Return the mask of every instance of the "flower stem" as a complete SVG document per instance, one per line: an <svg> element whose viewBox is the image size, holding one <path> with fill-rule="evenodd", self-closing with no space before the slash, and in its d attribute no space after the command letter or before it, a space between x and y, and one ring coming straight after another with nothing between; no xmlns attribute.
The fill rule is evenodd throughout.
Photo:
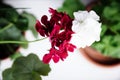
<svg viewBox="0 0 120 80"><path fill-rule="evenodd" d="M26 44L39 41L46 39L47 38L41 38L43 39L39 39L31 41L0 41L0 44L6 44L10 43L15 44Z"/></svg>

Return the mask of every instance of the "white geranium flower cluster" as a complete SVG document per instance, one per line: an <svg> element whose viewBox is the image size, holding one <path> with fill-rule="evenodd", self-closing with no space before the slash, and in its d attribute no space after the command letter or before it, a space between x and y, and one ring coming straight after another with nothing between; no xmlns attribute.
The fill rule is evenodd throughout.
<svg viewBox="0 0 120 80"><path fill-rule="evenodd" d="M99 17L94 11L89 11L91 12L85 11L77 11L79 12L74 12L74 14L75 20L74 18L72 29L72 30L76 33L72 35L71 42L72 44L76 45L77 48L84 48L84 47L92 45L92 43L96 42L94 41L99 41L100 39L101 25L101 23L99 23L100 18Z"/></svg>

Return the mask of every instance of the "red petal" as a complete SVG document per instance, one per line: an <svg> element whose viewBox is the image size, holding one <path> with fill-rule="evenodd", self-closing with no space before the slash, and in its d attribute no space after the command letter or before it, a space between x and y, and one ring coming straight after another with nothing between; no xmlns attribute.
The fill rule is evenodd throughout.
<svg viewBox="0 0 120 80"><path fill-rule="evenodd" d="M38 20L36 22L35 28L36 26L36 30L40 33L40 35L44 37L45 36L45 32L44 28Z"/></svg>
<svg viewBox="0 0 120 80"><path fill-rule="evenodd" d="M45 15L43 15L41 19L41 22L45 25L49 24L48 23L47 19L49 18Z"/></svg>
<svg viewBox="0 0 120 80"><path fill-rule="evenodd" d="M52 8L49 8L49 12L53 14L55 14L57 11Z"/></svg>
<svg viewBox="0 0 120 80"><path fill-rule="evenodd" d="M67 49L69 50L67 51L73 52L76 47L76 46L72 44L68 44Z"/></svg>
<svg viewBox="0 0 120 80"><path fill-rule="evenodd" d="M39 30L41 25L39 21L37 19L35 27L38 32Z"/></svg>
<svg viewBox="0 0 120 80"><path fill-rule="evenodd" d="M52 57L53 60L56 64L59 60L59 57L58 56L54 56L55 57Z"/></svg>
<svg viewBox="0 0 120 80"><path fill-rule="evenodd" d="M45 54L43 57L43 60L42 61L47 64L49 63L52 57L53 56L49 54Z"/></svg>

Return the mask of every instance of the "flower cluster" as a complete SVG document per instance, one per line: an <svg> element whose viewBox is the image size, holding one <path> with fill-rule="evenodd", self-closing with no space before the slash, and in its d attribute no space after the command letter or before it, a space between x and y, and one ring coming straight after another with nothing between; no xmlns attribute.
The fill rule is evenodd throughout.
<svg viewBox="0 0 120 80"><path fill-rule="evenodd" d="M74 50L74 48L76 48L73 44L69 43L71 38L71 36L74 32L72 30L72 19L66 14L61 12L57 12L57 11L51 8L50 8L49 12L51 13L51 17L49 21L48 18L46 15L42 16L41 20L41 24L38 20L36 24L36 29L40 34L41 36L45 37L45 36L49 37L49 39L51 43L51 50L50 48L49 53L45 54L43 58L43 62L45 63L49 63L52 58L55 63L59 61L59 59L64 60L68 55L68 51L73 52Z"/></svg>
<svg viewBox="0 0 120 80"><path fill-rule="evenodd" d="M49 11L51 14L51 16L49 20L48 21L48 17L46 15L42 16L41 21L38 21L38 19L36 25L36 29L40 34L40 35L44 37L48 37L51 43L51 47L48 53L43 56L43 62L45 63L49 63L51 59L56 63L61 59L62 60L63 60L68 56L68 52L73 52L75 48L85 47L86 46L90 46L93 42L98 41L99 41L100 37L101 27L101 23L98 22L99 18L95 12L93 11L89 12L85 11L81 12L83 11L76 12L74 13L75 19L71 19L67 14L62 12L58 12L55 10L51 8L50 7Z"/></svg>

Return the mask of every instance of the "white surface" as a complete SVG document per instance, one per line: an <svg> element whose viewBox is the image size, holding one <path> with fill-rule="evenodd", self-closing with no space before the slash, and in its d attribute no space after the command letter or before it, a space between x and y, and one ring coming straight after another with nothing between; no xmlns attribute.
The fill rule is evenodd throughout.
<svg viewBox="0 0 120 80"><path fill-rule="evenodd" d="M50 63L51 71L47 77L43 77L43 80L120 80L120 66L115 67L111 68L107 68L99 67L93 64L88 61L80 54L78 50L77 50L73 53L69 53L69 55L68 57L64 62L60 61L60 62L56 64L52 62ZM26 10L34 14L40 19L40 17L44 14L48 14L48 7L57 8L62 4L63 0L18 0L5 0L7 3L11 4L15 7L30 7L31 9ZM50 45L49 46L49 41L46 39L45 41L37 42L29 44L29 48L27 50L20 48L21 52L25 54L23 55L29 55L27 54L33 52L35 53L41 58L47 52L46 49L48 49ZM1 62L1 70L5 70L4 69L11 66L12 62L11 63L9 59L7 59ZM28 40L32 40L34 39L33 36L30 31L27 31L26 36Z"/></svg>

